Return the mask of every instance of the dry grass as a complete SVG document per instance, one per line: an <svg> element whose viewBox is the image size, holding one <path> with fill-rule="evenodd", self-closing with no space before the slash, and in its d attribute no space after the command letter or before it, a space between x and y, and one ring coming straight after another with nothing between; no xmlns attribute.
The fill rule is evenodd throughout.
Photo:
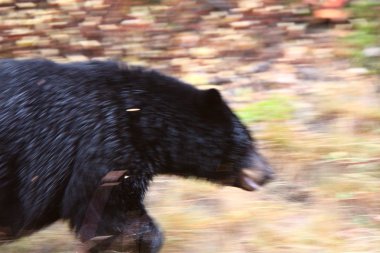
<svg viewBox="0 0 380 253"><path fill-rule="evenodd" d="M260 192L251 193L229 187L223 188L201 181L187 180L176 178L158 177L153 184L146 201L150 212L157 220L165 231L166 241L162 253L212 253L216 252L235 253L307 253L311 252L328 253L380 253L380 156L380 131L379 96L374 94L372 82L365 79L346 78L338 83L317 83L310 89L310 96L293 95L290 101L296 110L299 102L307 102L314 108L308 120L295 116L254 123L260 126L256 132L256 136L265 152L278 172L278 179ZM11 244L0 247L0 252L19 253L49 252L54 253L74 252L76 242L63 223L58 223L45 230Z"/></svg>

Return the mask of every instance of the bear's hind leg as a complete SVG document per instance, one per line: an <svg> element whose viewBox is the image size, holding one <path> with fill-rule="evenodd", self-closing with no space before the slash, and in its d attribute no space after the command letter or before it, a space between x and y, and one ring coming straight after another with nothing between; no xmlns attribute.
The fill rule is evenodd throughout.
<svg viewBox="0 0 380 253"><path fill-rule="evenodd" d="M17 239L21 236L19 232L21 227L23 214L21 211L21 206L16 189L17 181L16 183L17 177L15 174L15 170L14 163L10 156L0 147L0 244L7 243Z"/></svg>

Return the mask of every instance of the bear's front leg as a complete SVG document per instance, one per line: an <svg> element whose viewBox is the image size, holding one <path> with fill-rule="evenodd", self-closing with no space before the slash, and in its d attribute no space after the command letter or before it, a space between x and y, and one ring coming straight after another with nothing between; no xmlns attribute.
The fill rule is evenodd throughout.
<svg viewBox="0 0 380 253"><path fill-rule="evenodd" d="M152 219L147 213L142 203L145 189L140 186L147 185L146 182L142 182L137 178L122 180L115 180L112 178L121 178L112 172L104 177L101 184L93 193L91 199L86 203L87 209L74 209L73 215L70 219L79 239L83 243L79 252L84 253L117 252L140 253L158 253L163 243L163 237L161 232Z"/></svg>
<svg viewBox="0 0 380 253"><path fill-rule="evenodd" d="M130 212L123 218L119 217L115 218L105 215L97 226L94 236L88 238L88 230L85 228L80 230L78 236L83 243L80 250L84 253L115 252L144 253L158 253L162 245L163 239L162 233L151 218L145 212Z"/></svg>

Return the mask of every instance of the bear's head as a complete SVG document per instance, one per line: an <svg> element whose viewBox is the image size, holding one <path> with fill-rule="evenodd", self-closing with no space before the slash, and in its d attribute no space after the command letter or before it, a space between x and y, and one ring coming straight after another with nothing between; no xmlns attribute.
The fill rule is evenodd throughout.
<svg viewBox="0 0 380 253"><path fill-rule="evenodd" d="M215 89L201 90L178 80L154 71L149 71L142 69L135 69L128 72L129 80L134 90L127 89L125 99L130 104L134 101L133 107L142 108L136 113L131 113L134 117L128 117L134 126L133 135L135 146L139 146L147 160L152 161L156 173L198 178L207 180L224 185L235 186L250 191L254 190L272 179L274 174L271 168L257 150L254 140L247 129L224 101L219 91Z"/></svg>
<svg viewBox="0 0 380 253"><path fill-rule="evenodd" d="M258 151L254 140L247 129L230 109L223 100L219 92L214 89L202 91L199 102L200 110L208 121L216 122L215 131L219 129L223 129L222 133L219 138L226 141L219 143L219 148L224 150L219 159L219 164L213 167L210 174L205 177L211 181L222 184L238 187L250 191L257 190L261 186L274 178L274 172L263 156Z"/></svg>

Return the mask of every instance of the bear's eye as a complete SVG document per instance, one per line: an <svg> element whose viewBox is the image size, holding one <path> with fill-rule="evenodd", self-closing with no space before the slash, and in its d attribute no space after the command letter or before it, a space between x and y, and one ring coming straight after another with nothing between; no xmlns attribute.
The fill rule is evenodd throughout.
<svg viewBox="0 0 380 253"><path fill-rule="evenodd" d="M232 165L231 163L227 162L228 163L223 163L219 165L216 169L216 172L226 172L231 171Z"/></svg>

